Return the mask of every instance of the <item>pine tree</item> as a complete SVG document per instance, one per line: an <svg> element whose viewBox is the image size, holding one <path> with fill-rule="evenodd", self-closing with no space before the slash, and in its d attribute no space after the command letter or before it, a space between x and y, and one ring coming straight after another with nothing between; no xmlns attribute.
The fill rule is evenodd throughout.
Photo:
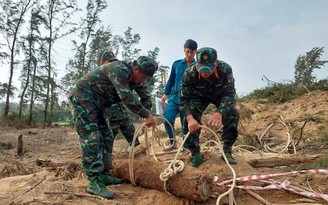
<svg viewBox="0 0 328 205"><path fill-rule="evenodd" d="M22 50L25 56L25 58L22 63L23 67L20 78L21 83L22 91L20 95L19 112L19 118L21 119L23 109L27 103L28 93L30 87L30 94L34 95L34 89L31 89L31 87L34 87L35 80L35 74L34 70L37 62L37 47L40 46L40 37L41 33L39 27L41 23L40 16L40 11L41 13L40 7L35 7L37 8L32 9L31 15L29 23L29 32L26 36L22 36L22 40L21 44ZM29 124L32 120L32 116L30 115ZM33 101L33 97L28 100ZM30 114L33 112L30 109ZM33 105L32 102L29 103Z"/></svg>
<svg viewBox="0 0 328 205"><path fill-rule="evenodd" d="M295 69L294 75L295 83L297 86L306 86L306 87L310 85L316 81L316 77L313 74L314 70L317 69L321 69L328 61L320 59L324 51L324 47L318 48L320 47L314 47L311 51L307 52L306 51L306 55L300 55L297 59L295 66L294 65Z"/></svg>
<svg viewBox="0 0 328 205"><path fill-rule="evenodd" d="M6 87L7 91L6 96L6 100L4 114L4 118L7 118L9 113L10 96L12 95L13 91L12 86L12 82L14 75L14 71L16 63L15 58L19 51L17 44L22 25L25 23L24 17L26 13L34 4L32 0L21 0L17 2L14 2L10 0L3 0L0 4L1 8L2 6L3 13L0 15L2 19L0 22L1 24L0 26L1 32L4 36L8 45L7 45L10 51L10 74L7 86Z"/></svg>
<svg viewBox="0 0 328 205"><path fill-rule="evenodd" d="M116 37L118 41L120 44L120 48L122 57L124 61L130 62L135 59L139 56L139 51L141 51L142 50L135 47L139 44L141 38L140 35L141 34L134 34L132 33L132 29L131 27L127 27L129 28L124 32L124 36L117 35Z"/></svg>
<svg viewBox="0 0 328 205"><path fill-rule="evenodd" d="M85 75L89 70L93 69L99 65L101 53L102 52L111 48L111 42L112 36L110 28L108 26L106 29L103 27L97 28L101 22L100 18L100 14L107 6L107 2L102 0L89 0L86 9L87 11L86 18L82 19L82 23L81 32L79 35L79 39L80 43L76 40L73 41L74 49L75 52L74 59L70 59L66 66L66 74L61 80L62 84L66 90L70 90L70 88L75 81Z"/></svg>
<svg viewBox="0 0 328 205"><path fill-rule="evenodd" d="M75 32L78 29L77 24L71 21L71 17L78 11L80 10L77 5L76 0L47 0L47 4L43 6L43 15L42 13L43 24L48 33L44 40L46 43L47 50L46 57L46 63L45 68L47 72L46 81L46 93L44 101L45 105L44 116L44 122L49 126L51 125L52 117L52 113L55 101L56 95L55 90L56 86L55 82L55 78L57 74L54 68L55 63L53 62L52 55L54 49L53 47L56 41L61 38ZM50 117L49 114L49 104L50 106Z"/></svg>

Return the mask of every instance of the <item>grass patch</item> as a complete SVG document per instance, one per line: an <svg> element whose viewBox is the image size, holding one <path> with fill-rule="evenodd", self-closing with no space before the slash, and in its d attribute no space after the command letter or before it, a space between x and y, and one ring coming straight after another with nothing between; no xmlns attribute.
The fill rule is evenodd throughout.
<svg viewBox="0 0 328 205"><path fill-rule="evenodd" d="M70 126L73 124L70 122L55 122L51 124L54 126Z"/></svg>
<svg viewBox="0 0 328 205"><path fill-rule="evenodd" d="M12 158L13 158L15 157L8 153L0 153L0 160L8 160Z"/></svg>
<svg viewBox="0 0 328 205"><path fill-rule="evenodd" d="M319 127L318 129L320 133L320 138L324 144L325 143L328 144L328 128L326 127Z"/></svg>

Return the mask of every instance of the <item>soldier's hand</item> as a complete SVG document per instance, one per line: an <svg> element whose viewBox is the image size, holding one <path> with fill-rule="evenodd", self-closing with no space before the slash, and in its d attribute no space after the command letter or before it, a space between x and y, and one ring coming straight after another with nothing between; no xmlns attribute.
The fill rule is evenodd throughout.
<svg viewBox="0 0 328 205"><path fill-rule="evenodd" d="M218 112L215 112L208 121L207 124L208 125L217 127L221 127L222 125L222 114Z"/></svg>
<svg viewBox="0 0 328 205"><path fill-rule="evenodd" d="M218 112L216 112L216 114L215 112L207 122L207 126L208 125L216 127L221 127L222 125L222 114Z"/></svg>
<svg viewBox="0 0 328 205"><path fill-rule="evenodd" d="M188 122L188 129L190 133L192 133L196 131L200 128L200 124L194 119L192 115L188 115L186 118Z"/></svg>
<svg viewBox="0 0 328 205"><path fill-rule="evenodd" d="M167 99L167 95L165 94L164 93L161 99L162 99L162 102L165 102Z"/></svg>
<svg viewBox="0 0 328 205"><path fill-rule="evenodd" d="M156 125L156 121L150 113L145 120L146 126L148 127L152 127Z"/></svg>

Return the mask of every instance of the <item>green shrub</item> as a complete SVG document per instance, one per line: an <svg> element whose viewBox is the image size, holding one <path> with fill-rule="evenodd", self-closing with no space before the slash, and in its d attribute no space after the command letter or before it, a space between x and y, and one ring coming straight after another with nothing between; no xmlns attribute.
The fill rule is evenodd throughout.
<svg viewBox="0 0 328 205"><path fill-rule="evenodd" d="M306 92L301 89L300 89L293 84L291 83L284 84L282 83L273 83L275 84L271 84L266 87L262 89L256 89L248 95L242 98L247 99L265 99L269 102L274 103L281 103L292 100L296 98L305 93Z"/></svg>
<svg viewBox="0 0 328 205"><path fill-rule="evenodd" d="M317 90L328 91L328 79L322 79L324 80L319 80L319 81L314 83L310 86L310 90Z"/></svg>

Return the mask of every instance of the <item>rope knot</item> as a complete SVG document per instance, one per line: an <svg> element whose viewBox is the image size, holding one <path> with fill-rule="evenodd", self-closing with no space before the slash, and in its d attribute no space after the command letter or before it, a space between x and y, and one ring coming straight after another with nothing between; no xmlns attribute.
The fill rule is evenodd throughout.
<svg viewBox="0 0 328 205"><path fill-rule="evenodd" d="M179 160L174 160L176 161L172 161L166 169L165 167L164 173L163 171L160 175L160 179L165 182L171 177L182 171L183 171L185 165L183 161Z"/></svg>

